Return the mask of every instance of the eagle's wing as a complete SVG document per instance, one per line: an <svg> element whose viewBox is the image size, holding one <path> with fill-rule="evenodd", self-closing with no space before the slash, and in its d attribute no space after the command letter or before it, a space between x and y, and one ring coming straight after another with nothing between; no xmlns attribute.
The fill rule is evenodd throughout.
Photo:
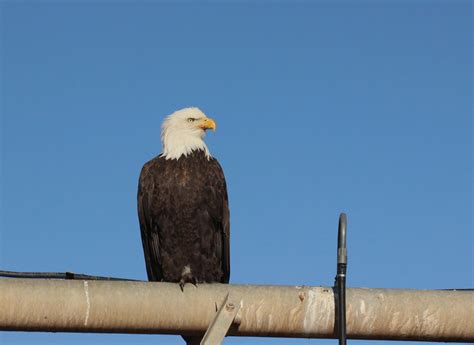
<svg viewBox="0 0 474 345"><path fill-rule="evenodd" d="M222 248L222 268L224 275L221 282L224 283L228 283L230 276L230 217L227 188L225 178L223 171L217 160L215 160L214 171L217 178L214 180L219 182L215 185L217 198L219 198L221 203L217 211L220 213L216 215L216 222L221 233L219 237L222 242L217 244L216 246Z"/></svg>
<svg viewBox="0 0 474 345"><path fill-rule="evenodd" d="M149 281L161 281L163 278L161 257L159 250L159 245L160 241L158 224L154 224L150 207L152 194L154 186L152 179L148 172L148 167L146 164L141 171L139 180L137 200L138 202L138 213L140 225L142 242L146 264L147 272Z"/></svg>

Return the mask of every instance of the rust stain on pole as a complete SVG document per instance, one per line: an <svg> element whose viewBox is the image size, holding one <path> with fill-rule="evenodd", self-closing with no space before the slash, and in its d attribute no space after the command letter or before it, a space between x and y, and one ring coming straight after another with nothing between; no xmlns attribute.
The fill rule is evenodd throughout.
<svg viewBox="0 0 474 345"><path fill-rule="evenodd" d="M132 282L0 279L0 330L126 333L204 334L216 314L216 306L221 305L229 291L242 297L243 303L239 315L239 323L232 327L229 334L239 336L253 336L333 338L335 310L333 288L319 287L231 285L215 284L194 286L186 285L183 293L176 284L162 283ZM347 290L347 329L349 338L368 339L392 339L405 340L474 342L474 291L445 291L353 288Z"/></svg>

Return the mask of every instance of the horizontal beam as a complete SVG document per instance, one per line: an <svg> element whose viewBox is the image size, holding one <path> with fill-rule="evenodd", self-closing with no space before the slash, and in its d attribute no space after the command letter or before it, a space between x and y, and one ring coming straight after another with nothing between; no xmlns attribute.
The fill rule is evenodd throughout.
<svg viewBox="0 0 474 345"><path fill-rule="evenodd" d="M333 288L300 286L265 286L209 284L195 286L187 284L182 292L177 284L163 283L95 281L80 281L13 279L0 279L0 331L75 332L122 333L204 334L220 306L229 292L241 296L243 302L237 318L239 322L230 329L229 335L244 336L298 337L311 338L334 338L335 306ZM347 330L349 338L434 341L451 342L474 342L474 291L448 291L347 288Z"/></svg>

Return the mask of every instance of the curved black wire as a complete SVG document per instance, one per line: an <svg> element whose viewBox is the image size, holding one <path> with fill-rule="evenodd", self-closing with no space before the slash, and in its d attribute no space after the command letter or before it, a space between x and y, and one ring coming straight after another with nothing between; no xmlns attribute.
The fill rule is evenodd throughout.
<svg viewBox="0 0 474 345"><path fill-rule="evenodd" d="M53 279L76 280L94 280L117 281L140 281L138 280L121 278L111 277L95 276L70 272L26 272L4 271L0 271L0 277L15 278L40 279Z"/></svg>
<svg viewBox="0 0 474 345"><path fill-rule="evenodd" d="M346 322L346 283L347 261L347 248L346 244L347 222L347 217L345 213L341 213L339 218L338 235L337 265L337 273L335 281L335 286L337 293L336 319L335 320L337 327L336 326L339 340L339 345L347 345Z"/></svg>

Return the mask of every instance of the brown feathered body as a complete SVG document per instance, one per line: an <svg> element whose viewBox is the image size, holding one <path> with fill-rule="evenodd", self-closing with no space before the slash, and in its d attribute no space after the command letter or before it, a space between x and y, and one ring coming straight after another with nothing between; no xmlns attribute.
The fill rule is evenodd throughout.
<svg viewBox="0 0 474 345"><path fill-rule="evenodd" d="M166 159L160 155L145 164L140 175L138 191L138 209L143 247L149 281L177 282L182 285L186 283L210 283L215 282L228 283L230 272L230 258L229 241L230 233L228 199L225 178L221 167L217 160L206 155L205 151L197 150L186 156L182 156L178 159Z"/></svg>

